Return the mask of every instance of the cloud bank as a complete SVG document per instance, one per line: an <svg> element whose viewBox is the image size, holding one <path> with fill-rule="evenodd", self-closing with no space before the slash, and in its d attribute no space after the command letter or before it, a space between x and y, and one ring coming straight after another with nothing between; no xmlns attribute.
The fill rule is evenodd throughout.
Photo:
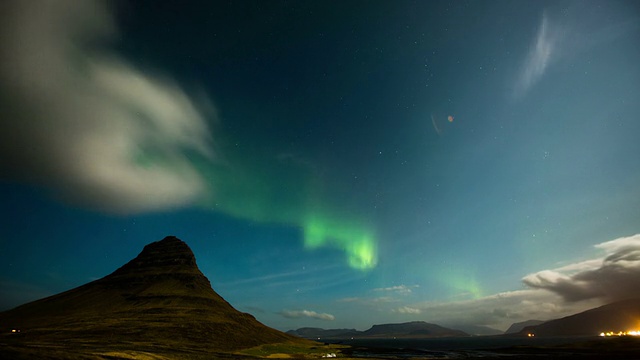
<svg viewBox="0 0 640 360"><path fill-rule="evenodd" d="M0 180L27 182L45 188L57 199L87 208L108 213L125 214L167 210L194 205L201 205L242 219L302 227L306 249L329 246L343 250L351 267L364 270L375 267L377 260L376 235L367 222L356 219L352 212L338 211L343 203L328 204L332 190L319 189L312 164L301 157L288 153L276 156L250 151L225 149L224 159L214 151L211 126L216 120L215 109L203 96L196 100L170 79L133 66L108 48L118 34L112 12L106 1L90 0L25 1L9 0L0 4Z"/></svg>
<svg viewBox="0 0 640 360"><path fill-rule="evenodd" d="M109 212L128 213L159 210L183 206L193 203L208 190L203 178L189 159L189 155L213 159L211 134L203 109L213 111L205 100L198 104L170 79L150 75L132 66L114 54L106 53L103 45L115 36L116 28L110 10L102 1L5 1L0 6L0 103L2 114L0 118L0 167L4 178L29 181L46 187L61 199Z"/></svg>
<svg viewBox="0 0 640 360"><path fill-rule="evenodd" d="M599 299L608 302L629 298L640 297L640 233L633 236L620 238L595 245L596 248L606 252L604 257L566 266L558 269L541 271L527 276L522 280L526 285L532 288L548 290L560 296L568 302L593 299Z"/></svg>
<svg viewBox="0 0 640 360"><path fill-rule="evenodd" d="M306 310L284 310L279 313L286 318L311 318L321 320L331 321L335 320L335 316L327 313L318 313L314 311Z"/></svg>

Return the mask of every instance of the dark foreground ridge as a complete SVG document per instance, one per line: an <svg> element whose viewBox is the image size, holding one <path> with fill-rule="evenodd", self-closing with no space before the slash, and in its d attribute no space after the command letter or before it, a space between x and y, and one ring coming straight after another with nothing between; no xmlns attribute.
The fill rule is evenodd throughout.
<svg viewBox="0 0 640 360"><path fill-rule="evenodd" d="M131 351L159 354L170 353L172 359L181 353L187 358L197 358L199 354L207 354L228 352L260 345L301 340L263 325L250 315L236 310L212 289L209 281L197 267L194 254L186 243L173 236L169 236L160 241L148 244L138 256L108 276L68 291L23 305L0 314L0 359L15 346L27 346L32 348L54 345L64 353L51 358L71 358L63 351L98 354L114 354ZM11 333L12 329L19 329L21 333ZM37 358L42 354L33 353Z"/></svg>

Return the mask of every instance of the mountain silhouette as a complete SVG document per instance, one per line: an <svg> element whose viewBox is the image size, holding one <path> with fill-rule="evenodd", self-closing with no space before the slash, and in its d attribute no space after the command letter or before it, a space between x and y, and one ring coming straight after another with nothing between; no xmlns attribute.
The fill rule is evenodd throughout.
<svg viewBox="0 0 640 360"><path fill-rule="evenodd" d="M514 323L503 333L506 334L516 334L520 332L525 328L539 325L543 323L544 323L544 321L531 319L533 320L530 320Z"/></svg>
<svg viewBox="0 0 640 360"><path fill-rule="evenodd" d="M425 337L465 337L470 335L462 331L446 328L438 325L429 323L422 321L414 321L405 323L391 324L374 325L369 329L363 332L363 336L368 337L377 337L381 338L398 337L414 338Z"/></svg>
<svg viewBox="0 0 640 360"><path fill-rule="evenodd" d="M602 332L614 331L613 332L637 330L640 325L638 321L640 318L640 299L635 298L616 302L605 305L576 314L562 318L548 321L536 326L525 327L519 334L533 333L537 336L596 336Z"/></svg>
<svg viewBox="0 0 640 360"><path fill-rule="evenodd" d="M26 304L0 314L0 329L4 335L18 328L21 336L11 338L12 343L63 344L70 349L91 347L108 351L133 349L155 353L182 351L190 354L233 351L264 344L295 341L299 339L270 328L257 321L252 315L240 312L235 309L212 289L209 281L197 267L194 255L186 243L172 236L145 246L138 256L108 276L62 293Z"/></svg>
<svg viewBox="0 0 640 360"><path fill-rule="evenodd" d="M364 331L360 331L353 329L342 329L300 328L296 330L290 330L286 333L308 339L340 339L355 338L359 339L374 338L386 339L393 338L423 338L446 337L468 337L470 335L462 331L448 328L422 321L415 321L411 322L373 325L370 329Z"/></svg>

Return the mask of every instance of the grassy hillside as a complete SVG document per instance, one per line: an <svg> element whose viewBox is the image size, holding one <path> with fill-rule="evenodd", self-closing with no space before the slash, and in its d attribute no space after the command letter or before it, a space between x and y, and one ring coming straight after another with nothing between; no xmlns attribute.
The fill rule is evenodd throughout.
<svg viewBox="0 0 640 360"><path fill-rule="evenodd" d="M261 345L282 342L308 344L308 342L267 327L248 314L237 311L212 289L208 280L197 267L193 253L185 243L174 237L168 237L163 240L147 245L140 255L110 275L66 292L20 306L12 310L0 313L0 343L8 344L0 348L0 352L8 352L12 346L43 347L73 354L104 354L112 352L123 353L118 357L125 358L127 351L131 352L155 354L171 354L171 358L197 358L204 354L232 352ZM11 329L20 329L20 334L11 334Z"/></svg>

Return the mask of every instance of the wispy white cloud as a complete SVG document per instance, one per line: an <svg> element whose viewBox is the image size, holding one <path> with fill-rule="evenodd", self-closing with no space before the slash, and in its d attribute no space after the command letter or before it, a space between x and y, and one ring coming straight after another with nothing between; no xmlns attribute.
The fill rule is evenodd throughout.
<svg viewBox="0 0 640 360"><path fill-rule="evenodd" d="M364 300L363 301L363 302L373 304L390 303L399 302L400 300L394 297L390 296L383 296L381 297L368 298Z"/></svg>
<svg viewBox="0 0 640 360"><path fill-rule="evenodd" d="M215 284L216 288L224 289L228 292L237 291L245 293L255 291L259 288L278 288L283 290L294 288L301 292L318 292L325 289L356 281L365 275L360 273L355 273L338 265L329 265L327 266L310 269L299 269L276 273L267 274L259 276L232 280L227 282L220 282ZM260 284L258 288L253 285Z"/></svg>
<svg viewBox="0 0 640 360"><path fill-rule="evenodd" d="M314 311L308 310L282 310L279 314L287 318L311 318L321 320L331 321L335 320L335 316L327 313L319 313Z"/></svg>
<svg viewBox="0 0 640 360"><path fill-rule="evenodd" d="M640 245L640 233L632 236L619 238L609 241L605 242L595 245L596 248L601 249L610 254L623 253L628 251L632 251L637 250Z"/></svg>
<svg viewBox="0 0 640 360"><path fill-rule="evenodd" d="M373 289L373 291L378 292L392 292L394 293L406 295L412 293L412 289L417 287L418 289L419 285L414 285L410 286L404 285L397 285L395 286L388 287L382 288L377 288Z"/></svg>
<svg viewBox="0 0 640 360"><path fill-rule="evenodd" d="M413 308L408 306L404 306L396 309L393 309L392 312L396 312L402 314L419 314L423 312L421 310L417 308Z"/></svg>
<svg viewBox="0 0 640 360"><path fill-rule="evenodd" d="M540 17L535 35L530 41L529 48L514 79L514 96L519 99L544 78L551 68L561 65L566 66L578 60L581 54L608 43L637 29L639 25L637 13L629 12L626 6L620 3L610 2L606 4L597 2L598 11L594 11L596 7L594 2L570 0L547 7Z"/></svg>
<svg viewBox="0 0 640 360"><path fill-rule="evenodd" d="M262 283L269 284L286 279L288 285L291 282L297 282L301 281L300 277L304 275L308 275L308 272L305 270L295 270L293 271L277 273L268 274L249 278L238 279L228 283L222 283L217 285L224 286L229 286L229 287L248 284Z"/></svg>
<svg viewBox="0 0 640 360"><path fill-rule="evenodd" d="M339 299L336 302L343 303L354 303L360 306L365 306L380 311L385 309L390 304L396 304L406 300L408 295L412 294L412 289L418 288L420 285L406 285L403 284L386 287L374 288L370 291L377 296L350 297ZM401 310L397 312L403 313Z"/></svg>
<svg viewBox="0 0 640 360"><path fill-rule="evenodd" d="M516 96L522 96L544 75L556 54L559 40L561 39L562 33L556 24L552 23L547 14L543 12L536 36L532 43L522 66L516 85Z"/></svg>
<svg viewBox="0 0 640 360"><path fill-rule="evenodd" d="M107 2L93 0L81 1L62 0L41 2L19 1L4 1L0 13L0 33L2 37L0 48L0 105L2 109L0 120L0 167L2 175L43 185L60 198L108 212L125 213L143 212L183 206L194 203L206 193L208 186L186 153L210 159L214 156L208 116L214 117L213 107L203 98L197 102L173 81L136 68L102 46L112 40L117 30Z"/></svg>

